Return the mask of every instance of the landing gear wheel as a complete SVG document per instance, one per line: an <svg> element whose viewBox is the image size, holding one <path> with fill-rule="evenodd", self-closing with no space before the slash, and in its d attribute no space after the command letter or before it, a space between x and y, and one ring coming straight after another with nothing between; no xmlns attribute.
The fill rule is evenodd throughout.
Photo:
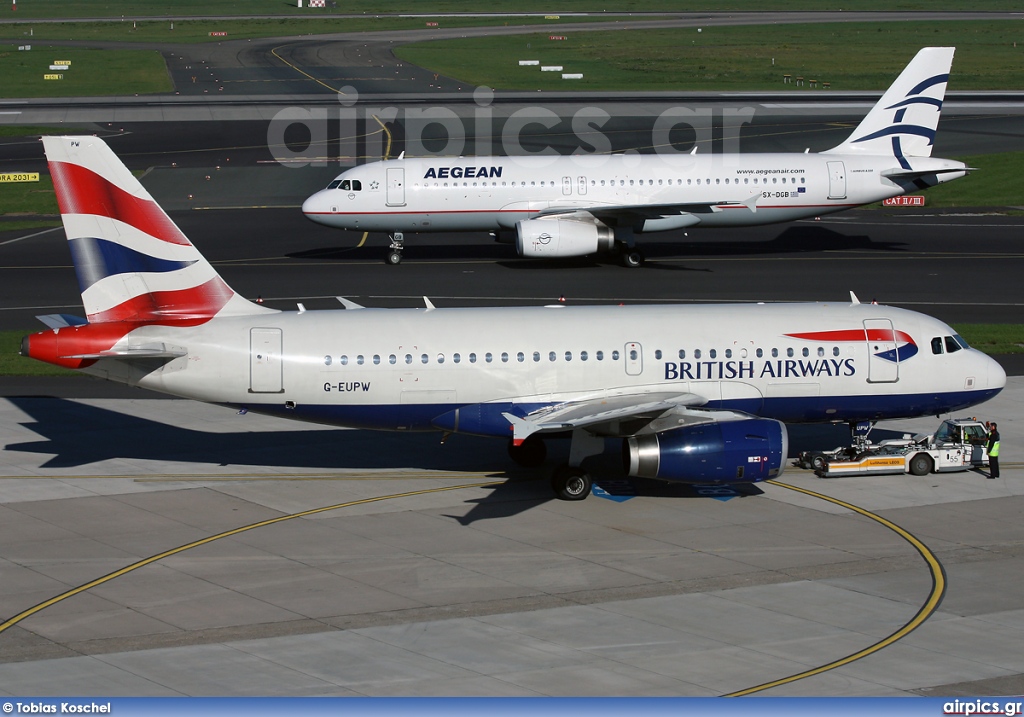
<svg viewBox="0 0 1024 717"><path fill-rule="evenodd" d="M627 247L623 249L621 256L621 260L624 267L629 268L639 268L644 264L645 260L644 254L639 249Z"/></svg>
<svg viewBox="0 0 1024 717"><path fill-rule="evenodd" d="M543 440L536 436L530 436L517 447L510 438L508 445L508 453L512 460L521 466L529 468L534 468L543 464L546 458L546 446Z"/></svg>
<svg viewBox="0 0 1024 717"><path fill-rule="evenodd" d="M824 470L827 461L824 455L820 453L815 453L810 456L809 460L812 470L816 471L820 471Z"/></svg>
<svg viewBox="0 0 1024 717"><path fill-rule="evenodd" d="M401 232L396 232L390 236L391 241L386 259L386 263L390 265L397 265L401 263L402 259L402 251L404 247L404 234Z"/></svg>
<svg viewBox="0 0 1024 717"><path fill-rule="evenodd" d="M552 489L558 499L569 501L578 501L583 500L590 494L592 486L592 480L589 474L582 468L562 465L555 469L551 482Z"/></svg>
<svg viewBox="0 0 1024 717"><path fill-rule="evenodd" d="M399 251L393 250L389 250L389 251L384 262L390 265L397 265L401 263L402 259L402 255Z"/></svg>
<svg viewBox="0 0 1024 717"><path fill-rule="evenodd" d="M911 460L909 466L910 473L915 476L924 476L931 473L934 465L933 460L926 454L921 453L914 456Z"/></svg>

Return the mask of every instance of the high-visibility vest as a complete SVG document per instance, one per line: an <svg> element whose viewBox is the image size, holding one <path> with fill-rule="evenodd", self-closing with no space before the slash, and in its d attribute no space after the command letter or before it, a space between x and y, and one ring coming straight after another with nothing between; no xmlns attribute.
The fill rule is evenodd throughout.
<svg viewBox="0 0 1024 717"><path fill-rule="evenodd" d="M991 457L998 457L1000 448L1000 441L996 440L988 454Z"/></svg>

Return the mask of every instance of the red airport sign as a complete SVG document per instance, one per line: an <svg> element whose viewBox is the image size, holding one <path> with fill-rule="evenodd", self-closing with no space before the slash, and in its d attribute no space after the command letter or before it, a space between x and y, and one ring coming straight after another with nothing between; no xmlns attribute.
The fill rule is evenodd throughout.
<svg viewBox="0 0 1024 717"><path fill-rule="evenodd" d="M920 195L904 195L885 199L882 206L889 207L907 207L911 206L918 207L925 205L925 197Z"/></svg>

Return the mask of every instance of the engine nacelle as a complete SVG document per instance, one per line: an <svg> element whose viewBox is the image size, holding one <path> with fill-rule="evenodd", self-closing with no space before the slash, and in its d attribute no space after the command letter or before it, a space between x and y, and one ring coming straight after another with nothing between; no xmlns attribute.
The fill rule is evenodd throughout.
<svg viewBox="0 0 1024 717"><path fill-rule="evenodd" d="M628 475L672 481L699 483L751 483L778 477L784 470L788 452L788 434L785 425L776 420L751 418L694 425L660 433L628 437L623 442L623 461Z"/></svg>
<svg viewBox="0 0 1024 717"><path fill-rule="evenodd" d="M568 219L533 219L520 221L516 225L517 234L516 241L517 252L521 256L535 258L575 257L613 250L614 246L614 230L606 225L591 222Z"/></svg>

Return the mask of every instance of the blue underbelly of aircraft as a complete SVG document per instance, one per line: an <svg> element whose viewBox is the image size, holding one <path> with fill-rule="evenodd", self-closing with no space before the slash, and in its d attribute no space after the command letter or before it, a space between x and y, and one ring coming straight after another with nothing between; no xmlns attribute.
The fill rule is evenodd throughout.
<svg viewBox="0 0 1024 717"><path fill-rule="evenodd" d="M501 414L507 412L521 417L547 405L504 402L480 404L389 404L373 405L299 404L288 408L282 404L227 404L232 407L284 418L359 429L424 431L441 430L488 436L507 437L511 435L510 424ZM932 415L961 410L987 400L998 394L1001 388L936 394L837 397L829 396L726 400L709 402L704 408L743 411L789 423L808 423L837 421L848 422L905 418L909 416Z"/></svg>

